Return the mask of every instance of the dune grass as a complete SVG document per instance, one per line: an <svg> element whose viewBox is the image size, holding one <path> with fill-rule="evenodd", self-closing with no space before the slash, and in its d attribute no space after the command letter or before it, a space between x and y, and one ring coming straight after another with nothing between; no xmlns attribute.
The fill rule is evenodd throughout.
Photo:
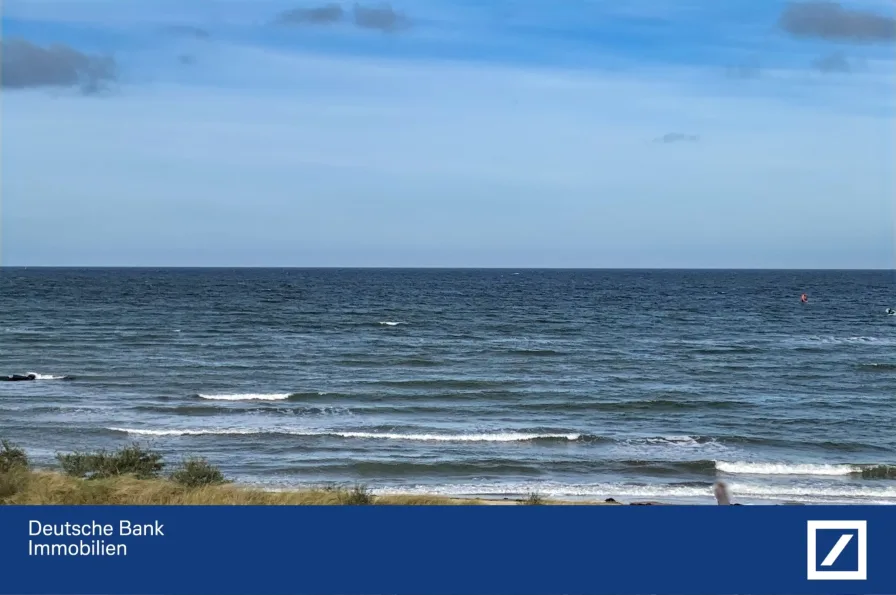
<svg viewBox="0 0 896 595"><path fill-rule="evenodd" d="M236 484L227 479L218 468L202 458L187 458L166 473L166 464L161 454L135 443L115 451L57 454L59 469L35 469L30 465L26 452L5 440L0 440L0 504L19 505L387 505L463 505L492 504L519 505L604 504L604 502L559 501L546 499L536 492L524 498L486 500L426 495L375 495L362 485L349 486L329 485L290 490L274 491Z"/></svg>
<svg viewBox="0 0 896 595"><path fill-rule="evenodd" d="M0 444L0 504L21 505L435 505L476 504L476 500L464 500L433 496L390 495L378 496L371 494L365 486L342 487L334 486L285 491L271 491L230 483L217 468L203 459L187 459L167 475L162 475L165 465L161 455L135 444L113 452L58 454L61 471L31 469L25 452L6 441Z"/></svg>
<svg viewBox="0 0 896 595"><path fill-rule="evenodd" d="M442 505L466 503L466 501L426 496L374 496L365 491L359 492L357 488L322 488L287 491L269 491L231 484L207 485L196 487L185 486L166 478L154 479L140 479L130 475L91 480L71 477L52 471L18 470L0 475L0 503L27 505L353 505L368 504L391 505Z"/></svg>

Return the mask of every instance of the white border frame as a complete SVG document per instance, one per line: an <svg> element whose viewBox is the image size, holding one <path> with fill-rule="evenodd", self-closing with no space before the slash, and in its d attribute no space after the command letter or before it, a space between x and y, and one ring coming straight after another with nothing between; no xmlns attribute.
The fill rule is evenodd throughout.
<svg viewBox="0 0 896 595"><path fill-rule="evenodd" d="M826 520L824 521L807 521L807 580L867 580L867 521L836 521ZM857 531L858 553L858 569L854 571L826 571L817 569L816 546L816 531L820 529L841 529Z"/></svg>

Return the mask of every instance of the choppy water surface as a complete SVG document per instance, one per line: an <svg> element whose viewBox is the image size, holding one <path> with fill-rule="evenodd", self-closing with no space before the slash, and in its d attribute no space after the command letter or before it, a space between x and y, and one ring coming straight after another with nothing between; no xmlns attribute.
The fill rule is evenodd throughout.
<svg viewBox="0 0 896 595"><path fill-rule="evenodd" d="M238 480L276 486L360 481L379 491L514 495L535 491L548 496L711 502L710 483L725 478L740 501L896 502L896 442L896 318L884 312L896 303L893 272L471 271L425 270L71 270L0 269L0 375L33 372L41 376L34 382L0 382L0 435L23 445L42 463L53 464L55 451L112 448L136 440L149 443L175 461L185 455L205 456Z"/></svg>

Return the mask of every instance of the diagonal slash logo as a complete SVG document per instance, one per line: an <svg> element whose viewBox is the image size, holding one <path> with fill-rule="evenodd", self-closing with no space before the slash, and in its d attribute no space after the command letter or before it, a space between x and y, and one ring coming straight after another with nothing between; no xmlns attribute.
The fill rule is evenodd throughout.
<svg viewBox="0 0 896 595"><path fill-rule="evenodd" d="M807 580L867 580L867 521L807 521Z"/></svg>

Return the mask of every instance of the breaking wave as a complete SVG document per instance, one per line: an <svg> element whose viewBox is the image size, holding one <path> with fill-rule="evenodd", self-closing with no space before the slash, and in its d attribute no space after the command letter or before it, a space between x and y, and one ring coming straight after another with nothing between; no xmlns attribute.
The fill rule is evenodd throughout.
<svg viewBox="0 0 896 595"><path fill-rule="evenodd" d="M516 442L539 441L577 441L588 437L573 433L534 433L514 432L467 434L403 433L347 431L322 431L281 428L220 428L198 429L153 429L112 427L108 430L135 435L158 436L240 435L288 435L314 437L332 437L362 439L420 441L449 442Z"/></svg>
<svg viewBox="0 0 896 595"><path fill-rule="evenodd" d="M870 479L896 478L896 466L884 465L827 464L797 464L750 462L728 462L716 461L716 469L724 473L733 474L766 475L843 476L855 475Z"/></svg>
<svg viewBox="0 0 896 595"><path fill-rule="evenodd" d="M249 401L253 400L274 401L290 399L291 393L237 393L235 394L201 394L197 395L200 399L227 401Z"/></svg>

